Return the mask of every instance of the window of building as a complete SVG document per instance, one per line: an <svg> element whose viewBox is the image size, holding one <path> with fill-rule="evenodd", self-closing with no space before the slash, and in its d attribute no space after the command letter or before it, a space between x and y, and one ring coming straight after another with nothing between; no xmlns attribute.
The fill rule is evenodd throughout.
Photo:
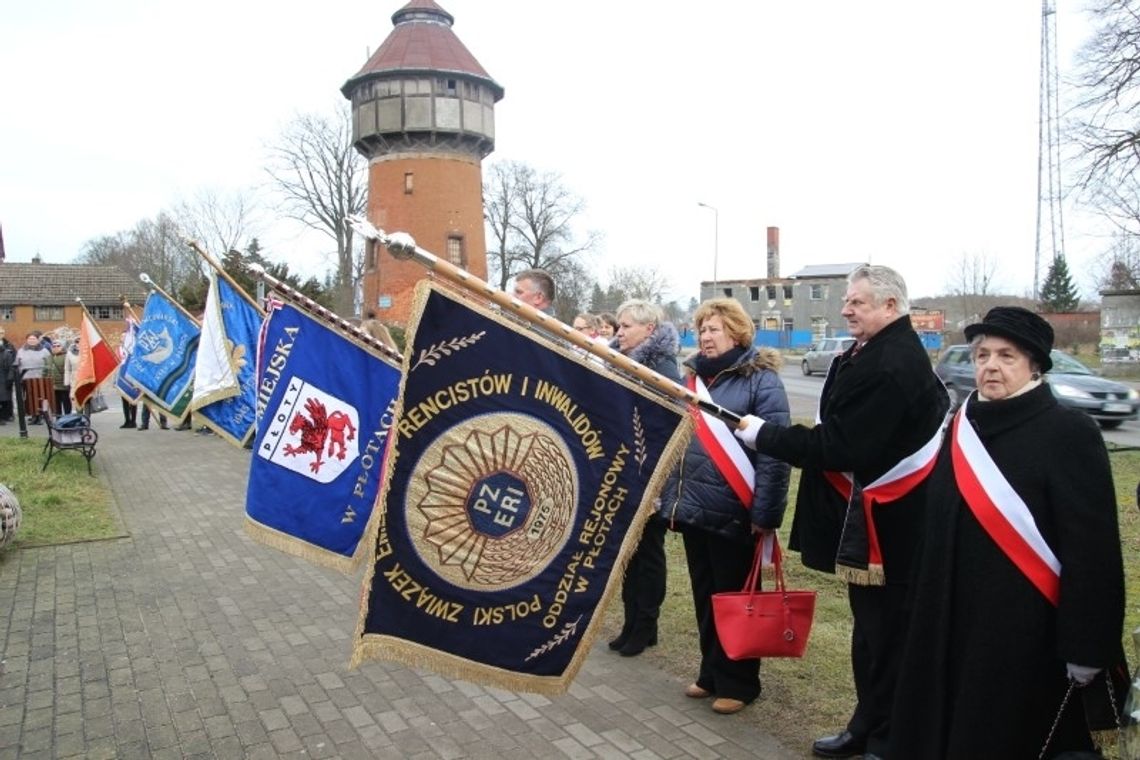
<svg viewBox="0 0 1140 760"><path fill-rule="evenodd" d="M411 171L404 174L404 192L407 196L413 194L414 184L414 175Z"/></svg>
<svg viewBox="0 0 1140 760"><path fill-rule="evenodd" d="M45 321L62 321L64 318L64 308L61 306L34 306L33 319L38 322Z"/></svg>
<svg viewBox="0 0 1140 760"><path fill-rule="evenodd" d="M464 238L460 235L449 235L447 241L447 257L449 262L458 267L465 268L467 263L464 248Z"/></svg>
<svg viewBox="0 0 1140 760"><path fill-rule="evenodd" d="M776 299L777 289L776 285L768 285L766 289L767 291L767 299L773 301Z"/></svg>
<svg viewBox="0 0 1140 760"><path fill-rule="evenodd" d="M733 292L731 287L723 287L722 290L722 296L729 298L733 297Z"/></svg>
<svg viewBox="0 0 1140 760"><path fill-rule="evenodd" d="M436 94L444 95L454 97L457 95L457 80L453 78L445 78L441 77L436 79Z"/></svg>
<svg viewBox="0 0 1140 760"><path fill-rule="evenodd" d="M810 299L814 301L823 300L825 297L825 289L823 284L812 284L810 287Z"/></svg>
<svg viewBox="0 0 1140 760"><path fill-rule="evenodd" d="M793 299L793 286L789 285L783 285L783 296L785 305L790 305Z"/></svg>
<svg viewBox="0 0 1140 760"><path fill-rule="evenodd" d="M15 307L9 306L0 306L0 321L14 321L15 317Z"/></svg>
<svg viewBox="0 0 1140 760"><path fill-rule="evenodd" d="M376 241L369 238L365 243L365 265L366 271L372 271L376 269L377 262Z"/></svg>
<svg viewBox="0 0 1140 760"><path fill-rule="evenodd" d="M750 300L753 302L758 302L760 299L760 290L759 286L750 286Z"/></svg>
<svg viewBox="0 0 1140 760"><path fill-rule="evenodd" d="M95 320L120 320L124 319L123 306L93 306L88 309Z"/></svg>

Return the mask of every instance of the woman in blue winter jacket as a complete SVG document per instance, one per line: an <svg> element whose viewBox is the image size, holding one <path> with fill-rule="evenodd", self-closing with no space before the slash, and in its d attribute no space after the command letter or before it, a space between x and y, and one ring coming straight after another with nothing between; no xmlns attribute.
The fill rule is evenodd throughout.
<svg viewBox="0 0 1140 760"><path fill-rule="evenodd" d="M660 513L669 527L682 533L692 588L702 657L696 681L687 687L684 694L695 699L715 697L711 709L722 714L736 713L760 695L759 659L729 660L716 635L711 605L712 593L742 589L751 566L757 541L780 526L786 506L790 466L740 445L727 424L704 414L681 463L667 481L662 492ZM755 325L737 300L719 297L702 303L694 316L699 351L684 363L687 386L714 403L740 415L750 414L786 425L790 423L789 403L778 372L782 359L774 349L752 347Z"/></svg>

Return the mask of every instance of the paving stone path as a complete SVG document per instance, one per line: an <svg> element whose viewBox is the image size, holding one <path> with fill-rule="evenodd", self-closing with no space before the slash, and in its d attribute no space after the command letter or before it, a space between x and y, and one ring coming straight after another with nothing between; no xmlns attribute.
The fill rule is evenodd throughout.
<svg viewBox="0 0 1140 760"><path fill-rule="evenodd" d="M46 758L597 758L797 758L760 730L746 714L724 718L681 693L685 683L641 658L618 658L599 641L567 694L553 698L488 688L391 663L370 663L349 671L350 640L355 624L361 578L344 576L251 542L242 529L248 454L216 438L187 431L121 430L115 408L93 417L100 437L95 474L109 483L123 523L123 538L0 553L0 760ZM30 427L30 438L42 439L43 427ZM15 435L16 425L5 425L0 435Z"/></svg>

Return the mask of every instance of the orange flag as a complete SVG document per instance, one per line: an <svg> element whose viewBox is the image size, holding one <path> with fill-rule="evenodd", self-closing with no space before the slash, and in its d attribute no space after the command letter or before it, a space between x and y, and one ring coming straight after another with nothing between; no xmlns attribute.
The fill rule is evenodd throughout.
<svg viewBox="0 0 1140 760"><path fill-rule="evenodd" d="M84 308L80 330L79 345L79 360L73 380L72 395L77 407L82 407L94 393L96 389L119 365L119 361L114 350L108 344Z"/></svg>

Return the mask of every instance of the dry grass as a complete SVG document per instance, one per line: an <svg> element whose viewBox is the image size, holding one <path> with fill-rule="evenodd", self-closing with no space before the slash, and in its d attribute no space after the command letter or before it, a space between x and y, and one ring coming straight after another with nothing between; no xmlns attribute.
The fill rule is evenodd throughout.
<svg viewBox="0 0 1140 760"><path fill-rule="evenodd" d="M770 659L761 664L762 695L758 701L736 718L754 723L757 730L773 736L792 751L802 750L804 757L810 757L810 743L815 739L843 728L854 705L854 691L849 662L851 623L845 584L831 576L804 569L796 554L790 554L785 571L788 588L817 590L818 594L813 630L804 659ZM679 534L670 533L667 538L668 580L667 597L661 613L659 645L640 655L649 662L688 681L695 680L699 660L695 620L683 548ZM1111 455L1117 492L1128 595L1124 639L1131 664L1136 667L1140 654L1133 652L1131 633L1140 622L1140 532L1140 514L1136 502L1136 486L1140 478L1140 451ZM607 616L607 638L616 635L622 616L620 598ZM795 502L793 498L779 535L785 545ZM798 484L798 470L794 470L790 493L794 495Z"/></svg>

